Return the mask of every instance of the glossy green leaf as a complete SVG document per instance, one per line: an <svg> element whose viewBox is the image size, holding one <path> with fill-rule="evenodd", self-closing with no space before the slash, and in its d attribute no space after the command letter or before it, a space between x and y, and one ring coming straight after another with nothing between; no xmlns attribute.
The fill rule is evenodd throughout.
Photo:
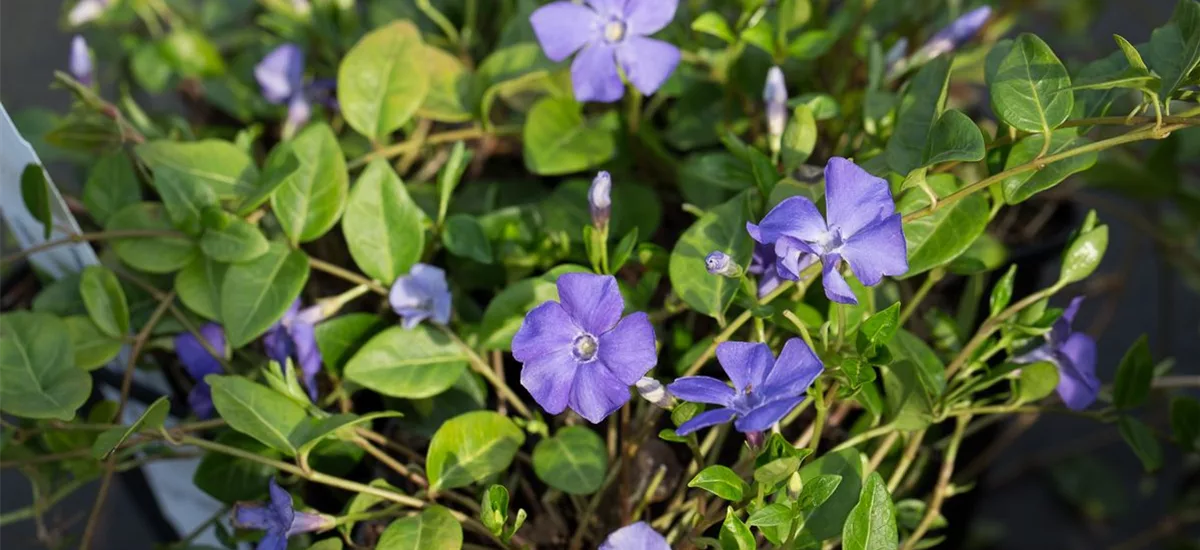
<svg viewBox="0 0 1200 550"><path fill-rule="evenodd" d="M1042 39L1032 34L1026 33L1021 35L1015 41L998 43L989 55L987 81L991 91L993 109L1002 121L1019 130L1038 133L1048 133L1066 120L1071 113L1073 106L1073 93L1067 90L1071 85L1069 74L1052 50Z"/></svg>
<svg viewBox="0 0 1200 550"><path fill-rule="evenodd" d="M903 226L908 252L909 270L903 277L911 277L952 260L967 250L986 228L989 210L987 198L977 193L949 205L940 205L934 214L907 222ZM897 210L903 214L915 212L929 205L929 198L921 189L913 189L905 193L897 203ZM935 174L927 178L927 184L940 197L944 197L959 189L959 181L952 174Z"/></svg>
<svg viewBox="0 0 1200 550"><path fill-rule="evenodd" d="M90 318L103 333L114 338L124 338L130 331L130 316L128 304L123 290L115 275L103 266L89 266L82 271L80 281L80 294Z"/></svg>
<svg viewBox="0 0 1200 550"><path fill-rule="evenodd" d="M682 235L671 253L669 265L669 276L675 294L697 312L717 318L721 318L737 293L739 281L710 274L705 268L704 258L713 251L720 250L730 255L734 263L745 266L749 261L754 246L745 229L747 220L746 208L747 194L742 194L711 210L694 223Z"/></svg>
<svg viewBox="0 0 1200 550"><path fill-rule="evenodd" d="M1036 362L1021 367L1018 383L1019 392L1017 397L1019 402L1024 403L1035 402L1051 394L1059 383L1059 373L1057 368L1054 364L1047 362Z"/></svg>
<svg viewBox="0 0 1200 550"><path fill-rule="evenodd" d="M175 277L175 293L187 308L205 318L214 321L220 321L220 305L221 289L228 266L207 257L198 257L177 273Z"/></svg>
<svg viewBox="0 0 1200 550"><path fill-rule="evenodd" d="M1063 263L1060 275L1060 283L1067 284L1082 280L1090 275L1099 265L1106 251L1108 243L1108 226L1100 226L1077 237L1069 246L1063 258Z"/></svg>
<svg viewBox="0 0 1200 550"><path fill-rule="evenodd" d="M409 21L396 21L364 36L342 59L338 72L338 99L341 110L348 124L358 132L375 141L384 141L387 136L405 124L423 103L430 87L430 76L427 68L426 51L418 29Z"/></svg>
<svg viewBox="0 0 1200 550"><path fill-rule="evenodd" d="M178 74L185 77L193 78L219 76L226 71L226 67L216 46L203 33L180 26L170 33L160 46L161 54L173 67Z"/></svg>
<svg viewBox="0 0 1200 550"><path fill-rule="evenodd" d="M297 426L288 436L290 442L296 449L297 455L307 456L323 440L340 432L344 433L356 426L369 423L380 418L391 418L403 415L396 411L381 411L360 416L346 413L332 415L317 419L308 419ZM349 434L353 434L352 429Z"/></svg>
<svg viewBox="0 0 1200 550"><path fill-rule="evenodd" d="M423 214L409 195L403 183L386 160L377 160L368 165L352 189L342 225L350 253L359 267L370 277L389 285L399 277L408 273L412 266L421 259L424 243Z"/></svg>
<svg viewBox="0 0 1200 550"><path fill-rule="evenodd" d="M165 396L159 398L149 405L135 421L127 426L120 426L104 431L98 435L92 447L92 456L98 460L106 458L127 439L135 433L144 429L152 430L161 428L170 410L170 404Z"/></svg>
<svg viewBox="0 0 1200 550"><path fill-rule="evenodd" d="M1005 201L1009 204L1016 204L1022 202L1035 194L1055 186L1071 175L1091 168L1097 160L1097 153L1092 152L1073 156L1059 161L1047 164L1039 170L1025 172L1008 177L1002 183ZM1012 147L1004 169L1010 169L1035 161L1042 150L1046 139L1043 135L1033 135L1023 139ZM1082 147L1090 143L1086 138L1078 137L1075 129L1064 129L1053 132L1047 155L1054 155Z"/></svg>
<svg viewBox="0 0 1200 550"><path fill-rule="evenodd" d="M492 262L492 251L491 244L481 224L474 217L464 214L456 214L447 218L442 235L443 244L449 252L457 256L469 258L481 263L487 264Z"/></svg>
<svg viewBox="0 0 1200 550"><path fill-rule="evenodd" d="M276 474L275 468L255 461L215 452L208 452L202 458L193 475L192 481L195 486L214 498L226 504L233 504L239 501L261 500L267 497L269 480ZM282 454L250 437L239 432L227 430L217 435L215 439L217 443L242 450L264 458L276 460L282 458Z"/></svg>
<svg viewBox="0 0 1200 550"><path fill-rule="evenodd" d="M618 114L611 111L594 119L585 119L582 112L582 106L569 98L546 97L537 102L529 112L523 131L524 154L525 164L531 173L542 175L561 175L596 167L616 156L617 133L619 122Z"/></svg>
<svg viewBox="0 0 1200 550"><path fill-rule="evenodd" d="M297 450L289 436L294 431L309 420L304 408L299 403L265 386L253 382L247 378L230 375L209 375L204 379L211 385L213 403L219 415L233 429L250 436L262 443L289 456L295 455Z"/></svg>
<svg viewBox="0 0 1200 550"><path fill-rule="evenodd" d="M92 387L91 378L85 371L75 366L70 336L66 323L53 315L22 311L0 314L0 377L4 382L0 386L0 409L9 414L29 418L70 420L89 395Z"/></svg>
<svg viewBox="0 0 1200 550"><path fill-rule="evenodd" d="M755 511L747 518L746 525L752 527L766 528L777 527L785 527L790 526L795 516L791 508L779 503L771 503Z"/></svg>
<svg viewBox="0 0 1200 550"><path fill-rule="evenodd" d="M688 483L688 487L700 488L728 501L735 503L741 501L748 488L745 482L731 468L721 465L712 465L698 472Z"/></svg>
<svg viewBox="0 0 1200 550"><path fill-rule="evenodd" d="M116 254L123 262L136 269L152 273L169 273L181 269L199 255L199 249L192 241L183 236L175 237L171 236L155 237L146 236L115 239L111 241ZM169 233L175 229L167 220L161 204L153 203L137 203L126 206L111 217L106 228L111 231L132 230Z"/></svg>
<svg viewBox="0 0 1200 550"><path fill-rule="evenodd" d="M315 329L315 339L322 358L322 362L326 370L330 371L340 378L349 359L356 353L372 338L388 327L391 323L376 315L368 313L351 313L327 320L317 325Z"/></svg>
<svg viewBox="0 0 1200 550"><path fill-rule="evenodd" d="M1158 94L1164 101L1176 92L1200 63L1200 5L1193 0L1180 0L1168 24L1155 30L1151 36L1149 47L1149 64L1163 79Z"/></svg>
<svg viewBox="0 0 1200 550"><path fill-rule="evenodd" d="M244 216L248 215L270 199L276 190L300 170L302 164L293 149L291 140L277 144L268 156L264 164L263 170L256 183L254 189L246 191L237 206L236 211L238 215Z"/></svg>
<svg viewBox="0 0 1200 550"><path fill-rule="evenodd" d="M806 515L805 528L797 535L796 540L801 543L813 543L841 536L843 532L843 527L851 511L858 503L863 484L862 477L862 456L854 448L849 448L827 454L803 467L800 472L802 481L805 486L815 482L820 476L839 476L841 480L828 498Z"/></svg>
<svg viewBox="0 0 1200 550"><path fill-rule="evenodd" d="M692 23L691 29L702 33L711 35L731 44L736 41L736 37L725 18L715 11L711 11L700 14Z"/></svg>
<svg viewBox="0 0 1200 550"><path fill-rule="evenodd" d="M208 205L220 200L237 198L256 189L259 173L252 160L246 152L230 142L218 140L205 140L194 142L182 142L165 140L147 142L137 146L135 150L138 157L154 174L153 183L170 211L190 208L193 204ZM182 202L173 208L172 198ZM172 213L172 219L179 223L177 216Z"/></svg>
<svg viewBox="0 0 1200 550"><path fill-rule="evenodd" d="M1188 396L1177 396L1172 400L1170 408L1170 424L1177 444L1184 449L1194 452L1200 449L1200 401Z"/></svg>
<svg viewBox="0 0 1200 550"><path fill-rule="evenodd" d="M1007 308L1011 301L1017 265L1013 264L1007 271L995 284L989 298L989 310L991 316L995 316Z"/></svg>
<svg viewBox="0 0 1200 550"><path fill-rule="evenodd" d="M463 537L461 524L448 509L437 505L432 505L417 515L394 521L383 532L376 547L377 550L458 550L462 547Z"/></svg>
<svg viewBox="0 0 1200 550"><path fill-rule="evenodd" d="M475 411L458 416L444 423L433 436L427 455L426 466L431 492L467 486L507 469L525 439L524 432L505 416L492 411Z"/></svg>
<svg viewBox="0 0 1200 550"><path fill-rule="evenodd" d="M1114 33L1113 37L1132 69L1147 70L1147 66L1138 50L1126 38Z"/></svg>
<svg viewBox="0 0 1200 550"><path fill-rule="evenodd" d="M467 365L467 353L443 333L426 325L420 325L412 329L395 326L390 327L372 338L346 362L345 373L346 379L385 395L407 398L421 398L434 396L446 390L462 375Z"/></svg>
<svg viewBox="0 0 1200 550"><path fill-rule="evenodd" d="M273 324L280 319L299 295L309 276L309 261L303 251L289 249L286 245L276 242L271 244L268 251L253 261L230 265L226 271L221 285L220 302L220 317L223 321L226 335L232 347L239 348L258 338Z"/></svg>
<svg viewBox="0 0 1200 550"><path fill-rule="evenodd" d="M85 370L93 370L104 366L117 357L125 343L123 339L114 338L102 332L89 317L75 315L63 318L69 331L75 366Z"/></svg>
<svg viewBox="0 0 1200 550"><path fill-rule="evenodd" d="M474 89L483 91L478 101L480 117L486 126L490 126L490 112L496 99L545 90L552 87L550 73L557 65L546 57L532 33L532 27L527 23L523 26L530 31L529 41L514 44L498 49L490 54L480 63L476 76ZM527 103L520 110L527 108Z"/></svg>
<svg viewBox="0 0 1200 550"><path fill-rule="evenodd" d="M593 493L600 488L608 468L607 451L603 439L589 428L581 426L570 426L560 430L552 437L541 440L535 447L532 458L534 470L538 477L552 487L569 494L584 495Z"/></svg>
<svg viewBox="0 0 1200 550"><path fill-rule="evenodd" d="M814 510L823 504L834 494L841 483L843 477L835 474L817 475L804 483L800 494L796 500L797 509L805 513Z"/></svg>
<svg viewBox="0 0 1200 550"><path fill-rule="evenodd" d="M727 511L725 519L721 526L719 535L719 539L721 550L755 550L757 547L754 537L749 528L735 513L733 507L727 507Z"/></svg>
<svg viewBox="0 0 1200 550"><path fill-rule="evenodd" d="M315 240L331 229L340 217L345 206L349 187L349 178L343 153L331 128L325 123L307 125L291 142L292 150L301 166L277 188L271 196L270 204L283 229L293 244Z"/></svg>
<svg viewBox="0 0 1200 550"><path fill-rule="evenodd" d="M258 227L237 216L221 211L206 213L206 228L199 241L200 250L208 257L218 262L234 263L253 260L269 251L269 242Z"/></svg>
<svg viewBox="0 0 1200 550"><path fill-rule="evenodd" d="M1119 409L1130 409L1144 404L1148 398L1154 374L1154 362L1149 348L1147 335L1142 335L1126 352L1118 367L1113 388L1113 405Z"/></svg>
<svg viewBox="0 0 1200 550"><path fill-rule="evenodd" d="M859 335L865 338L868 343L873 346L885 346L890 342L899 327L900 304L897 302L865 319L859 327Z"/></svg>
<svg viewBox="0 0 1200 550"><path fill-rule="evenodd" d="M117 151L102 156L92 168L82 192L82 201L89 214L103 226L107 227L108 221L115 213L128 205L141 201L141 193L140 184L129 156L123 151Z"/></svg>
<svg viewBox="0 0 1200 550"><path fill-rule="evenodd" d="M1162 449L1156 437L1149 427L1138 419L1127 416L1123 416L1118 419L1118 430L1125 441L1141 462L1147 472L1155 471L1161 467L1163 462Z"/></svg>
<svg viewBox="0 0 1200 550"><path fill-rule="evenodd" d="M790 173L810 158L815 147L818 136L818 131L815 118L812 110L807 104L801 104L794 109L783 136L781 152L781 158L785 173Z"/></svg>
<svg viewBox="0 0 1200 550"><path fill-rule="evenodd" d="M923 429L931 423L934 402L945 388L944 366L927 344L908 331L899 330L888 348L893 357L893 363L883 368L883 379L888 415L897 429L911 431Z"/></svg>
<svg viewBox="0 0 1200 550"><path fill-rule="evenodd" d="M965 114L956 110L944 111L932 127L925 155L923 166L955 161L964 162L973 162L982 160L985 155L984 138L978 126Z"/></svg>
<svg viewBox="0 0 1200 550"><path fill-rule="evenodd" d="M53 219L51 211L49 185L43 168L36 164L28 164L22 172L20 179L20 186L22 199L26 208L43 226L43 239L49 239L53 230Z"/></svg>
<svg viewBox="0 0 1200 550"><path fill-rule="evenodd" d="M508 491L503 485L490 485L484 494L481 503L480 520L492 533L498 535L502 533L507 522L510 496Z"/></svg>
<svg viewBox="0 0 1200 550"><path fill-rule="evenodd" d="M949 56L940 56L927 63L917 72L900 103L895 129L887 145L886 154L888 166L898 174L905 174L928 164L930 146L935 125L942 113L949 77L951 60Z"/></svg>
<svg viewBox="0 0 1200 550"><path fill-rule="evenodd" d="M885 483L878 472L874 472L866 479L860 501L851 512L844 527L842 539L843 548L847 550L895 550L898 546L898 533L894 507Z"/></svg>
<svg viewBox="0 0 1200 550"><path fill-rule="evenodd" d="M505 350L510 349L512 338L520 327L526 313L547 300L559 300L555 282L560 274L574 272L590 272L589 269L574 265L565 265L556 268L539 277L524 280L510 285L495 296L485 309L480 328L481 341L485 349L491 350L498 349Z"/></svg>
<svg viewBox="0 0 1200 550"><path fill-rule="evenodd" d="M470 106L472 77L467 68L459 58L442 49L429 45L424 45L424 55L429 81L429 90L416 114L421 117L448 123L465 122L472 118L472 111Z"/></svg>

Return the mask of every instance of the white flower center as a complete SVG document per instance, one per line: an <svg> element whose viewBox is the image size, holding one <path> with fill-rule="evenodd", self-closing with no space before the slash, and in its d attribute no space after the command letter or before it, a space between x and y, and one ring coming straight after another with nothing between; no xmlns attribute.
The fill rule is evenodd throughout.
<svg viewBox="0 0 1200 550"><path fill-rule="evenodd" d="M626 24L619 20L614 19L607 23L604 28L604 37L609 42L618 42L624 38L626 31Z"/></svg>
<svg viewBox="0 0 1200 550"><path fill-rule="evenodd" d="M592 334L584 333L575 338L572 347L573 354L578 361L584 362L588 362L594 359L598 351L598 340Z"/></svg>

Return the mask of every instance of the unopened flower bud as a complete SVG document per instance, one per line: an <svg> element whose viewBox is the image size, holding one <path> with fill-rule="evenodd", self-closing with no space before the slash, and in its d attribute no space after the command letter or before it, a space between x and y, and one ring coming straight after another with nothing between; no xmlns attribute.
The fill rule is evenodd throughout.
<svg viewBox="0 0 1200 550"><path fill-rule="evenodd" d="M952 51L960 47L974 37L990 18L993 10L988 6L984 6L966 13L957 18L946 27L937 32L913 57L918 60L927 60Z"/></svg>
<svg viewBox="0 0 1200 550"><path fill-rule="evenodd" d="M788 96L784 76L781 70L777 65L769 69L763 96L765 104L768 130L773 150L778 151L787 120L787 106Z"/></svg>
<svg viewBox="0 0 1200 550"><path fill-rule="evenodd" d="M600 171L594 179L588 193L589 206L593 222L596 227L602 227L608 224L611 213L611 191L612 183L610 174L605 171Z"/></svg>
<svg viewBox="0 0 1200 550"><path fill-rule="evenodd" d="M85 39L81 35L76 35L72 40L70 51L68 68L73 77L85 86L91 86L93 82L93 65L89 48Z"/></svg>
<svg viewBox="0 0 1200 550"><path fill-rule="evenodd" d="M67 20L70 26L77 27L95 20L99 18L108 7L112 0L79 0L68 13Z"/></svg>
<svg viewBox="0 0 1200 550"><path fill-rule="evenodd" d="M672 398L660 382L650 377L644 377L635 382L635 386L640 396L659 408L668 409L672 407Z"/></svg>
<svg viewBox="0 0 1200 550"><path fill-rule="evenodd" d="M901 61L907 52L908 48L908 40L904 37L900 37L886 53L884 57L884 63L885 67L891 68Z"/></svg>
<svg viewBox="0 0 1200 550"><path fill-rule="evenodd" d="M712 251L705 259L706 268L710 274L733 278L741 277L743 271L741 267L735 263L729 255L721 251Z"/></svg>

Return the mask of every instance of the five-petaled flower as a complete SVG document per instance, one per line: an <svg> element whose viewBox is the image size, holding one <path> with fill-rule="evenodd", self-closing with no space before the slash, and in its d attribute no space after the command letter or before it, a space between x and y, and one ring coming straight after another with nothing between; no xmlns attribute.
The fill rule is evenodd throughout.
<svg viewBox="0 0 1200 550"><path fill-rule="evenodd" d="M600 545L598 550L670 550L670 546L662 535L657 532L645 522L637 522L619 529L611 533L604 542Z"/></svg>
<svg viewBox="0 0 1200 550"><path fill-rule="evenodd" d="M687 435L699 429L732 421L737 430L744 433L762 432L779 421L804 400L807 389L823 370L823 363L801 339L793 338L786 342L777 360L767 344L729 341L718 345L716 355L722 367L733 383L732 388L722 381L706 376L693 376L679 378L668 386L668 391L677 398L692 402L720 405L720 407L699 414L681 425L676 431L677 435Z"/></svg>
<svg viewBox="0 0 1200 550"><path fill-rule="evenodd" d="M1080 332L1072 332L1072 323L1083 300L1082 296L1075 297L1046 335L1046 343L1024 354L1014 358L1013 362L1023 364L1045 361L1055 364L1059 372L1059 381L1056 391L1069 409L1076 410L1083 410L1095 401L1100 388L1100 382L1095 372L1097 352L1097 344L1091 336Z"/></svg>
<svg viewBox="0 0 1200 550"><path fill-rule="evenodd" d="M597 423L630 400L629 387L642 378L657 362L657 355L654 330L646 314L641 311L622 318L624 303L615 277L581 273L569 273L558 277L557 285L560 301L547 301L528 313L512 342L513 356L523 364L520 382L547 413L558 414L568 407L592 423Z"/></svg>
<svg viewBox="0 0 1200 550"><path fill-rule="evenodd" d="M263 338L268 357L282 366L286 364L289 358L293 359L301 371L305 385L311 398L315 401L317 396L316 376L321 372L322 358L315 339L315 325L324 319L323 306L316 305L300 310L300 299L296 299L284 315L282 319L269 328Z"/></svg>
<svg viewBox="0 0 1200 550"><path fill-rule="evenodd" d="M184 332L177 335L174 340L176 354L188 373L195 382L188 396L188 404L196 416L201 419L211 418L214 410L211 394L211 388L205 380L206 375L223 373L222 363L205 348L192 332ZM198 331L213 350L219 353L225 353L226 341L222 327L211 322L202 326Z"/></svg>
<svg viewBox="0 0 1200 550"><path fill-rule="evenodd" d="M267 532L257 545L256 550L286 550L288 538L296 534L327 530L335 524L333 518L325 515L294 511L292 496L272 479L269 484L270 502L265 504L247 504L239 503L234 509L234 523L237 528L256 529Z"/></svg>
<svg viewBox="0 0 1200 550"><path fill-rule="evenodd" d="M646 95L654 93L666 80L678 64L681 55L679 49L668 43L646 37L665 27L674 17L679 0L587 0L587 6L565 1L553 2L536 10L530 18L535 34L547 56L554 61L562 61L579 50L570 70L576 99L580 101L612 102L622 98L624 90L617 63L634 87Z"/></svg>
<svg viewBox="0 0 1200 550"><path fill-rule="evenodd" d="M402 319L402 325L407 329L411 329L428 318L438 325L448 325L451 314L451 295L446 280L445 273L442 269L419 262L412 267L409 274L398 278L394 283L389 294L389 301L392 308Z"/></svg>
<svg viewBox="0 0 1200 550"><path fill-rule="evenodd" d="M854 274L865 286L877 285L885 275L894 277L908 271L907 249L900 216L896 211L887 181L870 174L849 160L835 157L831 159L825 169L828 224L811 200L798 196L785 199L766 215L759 225L747 223L747 229L754 240L760 243L774 244L778 275L789 280L798 280L800 272L819 258L823 268L823 284L827 297L834 302L856 305L857 299L839 270L840 263L845 260Z"/></svg>

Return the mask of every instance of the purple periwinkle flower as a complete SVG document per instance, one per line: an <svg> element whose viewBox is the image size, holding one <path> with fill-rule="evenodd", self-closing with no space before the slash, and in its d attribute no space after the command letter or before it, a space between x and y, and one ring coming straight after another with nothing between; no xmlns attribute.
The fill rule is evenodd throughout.
<svg viewBox="0 0 1200 550"><path fill-rule="evenodd" d="M706 270L711 274L732 278L737 278L742 276L743 272L742 268L736 264L729 255L721 251L712 251L705 259Z"/></svg>
<svg viewBox="0 0 1200 550"><path fill-rule="evenodd" d="M389 301L392 308L402 319L403 328L412 329L427 318L439 325L445 325L449 323L451 315L451 297L444 270L427 264L419 263L413 266L408 275L397 278L390 290Z"/></svg>
<svg viewBox="0 0 1200 550"><path fill-rule="evenodd" d="M1046 337L1045 344L1013 359L1015 363L1024 364L1045 361L1055 364L1059 372L1059 382L1055 390L1067 406L1073 410L1081 410L1087 408L1097 397L1100 387L1100 382L1096 374L1097 344L1091 336L1081 332L1072 332L1072 323L1084 298L1079 296L1073 299L1060 318L1056 320Z"/></svg>
<svg viewBox="0 0 1200 550"><path fill-rule="evenodd" d="M112 0L80 0L72 7L67 16L68 23L73 27L82 25L98 19L109 6Z"/></svg>
<svg viewBox="0 0 1200 550"><path fill-rule="evenodd" d="M593 225L599 228L606 226L611 216L611 192L612 184L611 175L606 171L600 171L593 180L588 192L589 209L592 217Z"/></svg>
<svg viewBox="0 0 1200 550"><path fill-rule="evenodd" d="M296 44L288 43L280 46L268 53L255 68L254 73L259 84L264 98L269 102L275 104L286 104L288 108L284 129L284 135L289 136L308 121L311 115L311 107L304 82L305 56L303 50Z"/></svg>
<svg viewBox="0 0 1200 550"><path fill-rule="evenodd" d="M222 363L207 350L191 331L177 334L174 340L176 354L190 376L195 382L188 396L189 406L199 419L207 419L212 417L214 410L211 394L211 387L205 380L206 375L223 373ZM226 341L222 327L209 322L197 330L215 352L225 353Z"/></svg>
<svg viewBox="0 0 1200 550"><path fill-rule="evenodd" d="M297 534L327 530L334 526L334 519L326 515L300 512L293 509L293 500L290 494L276 483L273 477L269 485L270 501L264 504L247 504L239 503L234 510L234 523L237 528L264 530L266 534L256 546L256 550L287 550L287 538Z"/></svg>
<svg viewBox="0 0 1200 550"><path fill-rule="evenodd" d="M300 310L300 299L296 299L286 312L282 319L269 328L263 339L268 357L282 366L291 358L299 368L311 399L315 401L317 397L317 387L316 378L321 370L322 358L315 339L315 325L324 319L323 306L317 305Z"/></svg>
<svg viewBox="0 0 1200 550"><path fill-rule="evenodd" d="M615 277L581 273L568 273L558 277L557 285L560 301L547 301L530 311L512 341L512 354L522 364L521 383L547 413L558 414L568 407L592 423L598 423L630 399L629 387L639 381L657 362L655 333L646 313L638 312L623 318L624 302Z"/></svg>
<svg viewBox="0 0 1200 550"><path fill-rule="evenodd" d="M931 59L940 55L953 51L973 38L987 22L992 14L992 7L984 6L961 15L947 26L936 33L926 43L913 57L917 59Z"/></svg>
<svg viewBox="0 0 1200 550"><path fill-rule="evenodd" d="M908 271L906 244L901 217L896 211L888 183L881 178L873 176L849 160L836 157L830 160L825 169L828 224L810 199L798 196L785 199L769 212L758 225L747 223L747 229L754 241L775 246L777 271L782 278L798 281L800 272L818 258L822 262L824 292L831 301L854 305L858 301L838 268L844 259L863 285L874 286L885 276L901 275Z"/></svg>
<svg viewBox="0 0 1200 550"><path fill-rule="evenodd" d="M722 381L706 376L694 376L679 378L668 386L668 391L677 398L692 402L714 404L720 407L699 414L681 425L675 432L681 437L702 428L733 421L736 429L744 433L762 432L779 421L804 400L807 389L823 370L823 363L803 341L794 337L785 343L782 354L776 359L767 344L729 341L718 345L716 355L722 367L733 383L732 388Z"/></svg>
<svg viewBox="0 0 1200 550"><path fill-rule="evenodd" d="M788 94L782 70L777 66L772 66L768 73L763 95L765 106L768 131L771 141L772 150L778 151L787 121L787 108Z"/></svg>
<svg viewBox="0 0 1200 550"><path fill-rule="evenodd" d="M670 550L670 546L662 535L657 532L645 522L638 522L619 529L611 533L605 541L600 545L598 550Z"/></svg>
<svg viewBox="0 0 1200 550"><path fill-rule="evenodd" d="M91 86L94 81L94 72L90 49L85 39L80 35L75 35L72 40L70 48L68 69L73 77L82 84L86 86Z"/></svg>
<svg viewBox="0 0 1200 550"><path fill-rule="evenodd" d="M771 293L783 283L783 279L779 275L777 268L777 257L775 253L775 247L771 244L756 243L750 266L746 269L747 273L758 276L758 296L761 298Z"/></svg>
<svg viewBox="0 0 1200 550"><path fill-rule="evenodd" d="M617 64L634 87L646 95L654 93L666 80L678 64L681 55L679 49L668 43L646 37L665 27L674 16L679 0L587 0L587 6L567 1L552 2L536 10L529 19L546 56L555 62L561 61L578 51L571 68L572 82L576 99L580 101L615 102L623 96L624 88Z"/></svg>

